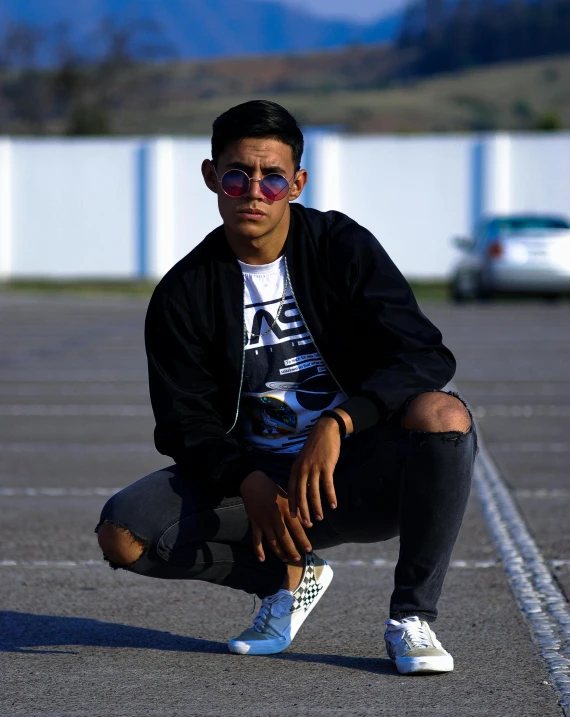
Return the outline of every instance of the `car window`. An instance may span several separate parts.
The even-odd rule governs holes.
[[[476,251],[485,245],[487,238],[489,226],[490,223],[488,221],[484,221],[479,224],[475,233],[474,238],[474,250]]]
[[[554,217],[511,217],[494,220],[497,234],[508,234],[525,233],[530,231],[561,230],[570,229],[570,224],[566,221],[560,218]]]

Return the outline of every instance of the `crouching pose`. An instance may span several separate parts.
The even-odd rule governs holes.
[[[431,628],[470,490],[476,440],[470,414],[460,399],[441,390],[454,375],[455,363],[440,334],[419,309],[410,288],[374,236],[345,215],[335,211],[321,212],[290,203],[300,196],[309,176],[300,166],[304,138],[293,117],[281,105],[255,100],[227,110],[213,124],[212,159],[202,162],[205,184],[216,194],[223,223],[168,272],[156,288],[148,308],[145,333],[156,448],[175,463],[138,481],[107,501],[98,526],[98,541],[111,566],[154,578],[202,580],[255,594],[263,600],[251,627],[229,641],[230,651],[259,656],[284,651],[332,581],[333,570],[315,551],[340,544],[377,542],[399,536],[400,549],[384,636],[389,656],[401,673],[452,671],[454,658],[441,646]]]

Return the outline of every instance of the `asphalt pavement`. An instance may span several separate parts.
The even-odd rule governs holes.
[[[254,658],[228,654],[225,642],[251,622],[253,602],[247,595],[197,582],[151,580],[109,569],[101,560],[93,531],[102,504],[115,490],[169,462],[152,448],[153,421],[148,400],[142,332],[146,301],[141,299],[67,297],[0,293],[0,717],[123,717],[330,716],[500,715],[506,717],[561,717],[569,643],[556,648],[556,664],[547,665],[552,652],[536,622],[542,610],[526,610],[510,584],[527,578],[512,574],[522,559],[499,544],[506,517],[492,527],[492,511],[474,489],[441,600],[436,633],[455,658],[456,671],[445,675],[412,678],[399,675],[387,659],[382,640],[398,543],[348,545],[322,552],[336,570],[334,582],[291,646],[280,656]],[[570,486],[568,475],[570,444],[570,305],[526,302],[455,307],[436,303],[423,306],[459,359],[455,384],[474,410],[484,442],[536,551],[530,563],[548,568],[541,585],[552,584],[566,602],[557,612],[564,624],[570,591]]]

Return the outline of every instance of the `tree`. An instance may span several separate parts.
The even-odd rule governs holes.
[[[71,42],[69,28],[60,24],[50,33],[42,34],[26,26],[15,26],[8,30],[0,41],[0,73],[4,75],[0,87],[0,94],[6,105],[6,113],[26,131],[36,134],[45,132],[49,122],[63,123],[67,135],[106,134],[112,130],[110,117],[114,108],[122,103],[121,84],[135,64],[173,57],[173,53],[154,22],[141,20],[123,25],[104,20],[84,49],[76,46]],[[55,51],[55,66],[39,70],[41,53],[48,47]]]

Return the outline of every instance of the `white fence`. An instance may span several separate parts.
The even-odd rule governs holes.
[[[202,159],[210,155],[209,138],[176,139],[168,137],[119,139],[0,139],[0,278],[158,278],[220,222],[214,195],[203,185],[200,169]],[[301,200],[308,206],[345,212],[372,231],[407,277],[414,279],[439,279],[447,277],[456,254],[450,240],[453,236],[469,234],[482,214],[540,210],[570,216],[570,132],[550,135],[418,136],[352,136],[308,131],[304,161],[311,177]]]

